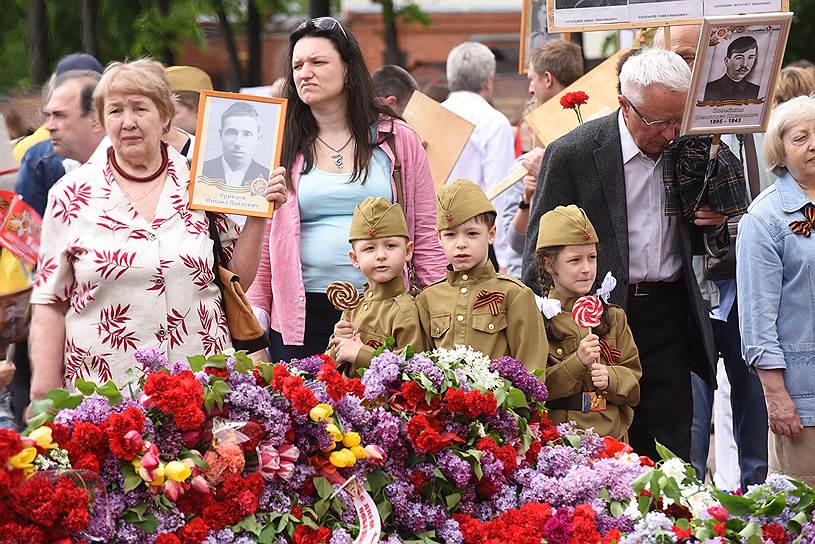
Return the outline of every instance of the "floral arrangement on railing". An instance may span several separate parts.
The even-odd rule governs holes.
[[[518,361],[507,357],[493,361],[479,353],[460,347],[423,354],[380,352],[360,379],[343,377],[326,354],[279,364],[254,363],[241,352],[191,358],[186,362],[169,362],[157,350],[139,349],[132,382],[122,387],[78,381],[75,393],[56,389],[33,407],[36,415],[26,436],[0,431],[0,509],[11,514],[0,520],[0,542],[94,542],[177,544],[254,543],[339,544],[378,542],[414,544],[541,543],[555,544],[681,542],[804,543],[815,539],[812,517],[815,492],[799,482],[776,475],[742,494],[726,493],[698,482],[691,468],[666,450],[656,464],[614,439],[575,429],[572,424],[552,425],[545,412],[546,387]]]

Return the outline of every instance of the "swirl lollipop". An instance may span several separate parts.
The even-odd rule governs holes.
[[[336,309],[341,311],[352,310],[361,304],[361,299],[355,286],[349,282],[345,281],[335,281],[328,285],[326,294],[329,300]]]
[[[603,313],[603,306],[599,297],[591,295],[587,295],[579,298],[574,304],[572,311],[573,318],[578,326],[590,329],[599,326]]]

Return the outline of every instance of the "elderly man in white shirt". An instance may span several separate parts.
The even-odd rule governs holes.
[[[496,66],[495,55],[484,45],[477,42],[465,42],[452,49],[448,56],[446,68],[447,80],[451,93],[442,105],[476,126],[449,177],[447,183],[463,178],[473,181],[485,190],[498,181],[505,175],[514,159],[514,140],[511,126],[506,116],[491,106],[488,101],[492,97]]]

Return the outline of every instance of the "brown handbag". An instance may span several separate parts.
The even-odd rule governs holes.
[[[214,282],[221,290],[223,308],[226,318],[233,346],[236,350],[242,350],[251,353],[265,349],[269,346],[267,335],[259,323],[241,286],[239,276],[221,265],[223,261],[223,251],[215,220],[214,214],[207,212],[209,223],[210,236],[213,242],[214,268]]]

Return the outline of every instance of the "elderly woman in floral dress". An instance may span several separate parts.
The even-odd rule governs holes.
[[[197,353],[211,354],[232,346],[222,306],[220,290],[213,281],[213,245],[206,213],[189,209],[188,195],[189,173],[185,159],[161,141],[171,124],[174,111],[172,96],[160,63],[145,59],[128,63],[111,63],[95,91],[96,109],[113,145],[107,151],[107,161],[86,164],[63,177],[50,192],[43,225],[37,278],[31,300],[33,307],[30,347],[33,372],[30,398],[37,399],[53,387],[70,386],[79,378],[101,382],[111,379],[119,385],[129,380],[137,347],[157,347],[172,361]],[[242,232],[228,216],[214,214],[227,268],[238,274],[245,289],[252,283],[257,270],[265,224],[264,218],[248,218]],[[285,168],[276,169],[267,184],[266,198],[278,205],[286,201]]]

